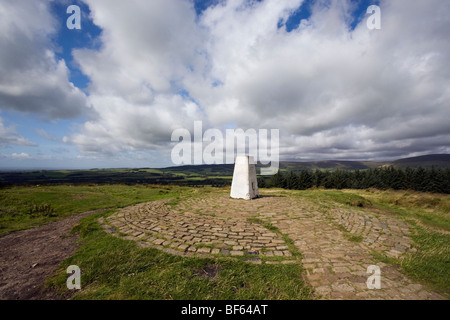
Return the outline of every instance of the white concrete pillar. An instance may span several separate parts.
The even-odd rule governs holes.
[[[236,158],[231,189],[231,193],[230,195],[232,198],[249,200],[255,198],[259,197],[259,192],[257,183],[255,163],[253,157],[249,156],[237,156]]]

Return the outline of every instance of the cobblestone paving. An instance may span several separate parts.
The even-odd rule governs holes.
[[[120,212],[108,218],[105,230],[114,234],[123,235],[125,239],[136,240],[142,246],[148,246],[157,248],[173,254],[191,256],[221,255],[226,256],[246,256],[249,262],[262,263],[261,257],[277,257],[276,262],[286,261],[296,262],[296,258],[291,253],[281,235],[270,231],[258,223],[248,221],[245,217],[252,217],[248,212],[244,213],[239,206],[233,211],[226,207],[224,202],[221,202],[222,208],[218,208],[214,203],[215,198],[188,200],[183,203],[172,208],[168,201],[156,201],[122,209]],[[251,210],[256,215],[256,207]],[[241,200],[240,205],[247,204]]]
[[[371,253],[376,252],[395,258],[400,258],[413,248],[408,225],[404,222],[393,217],[374,213],[369,210],[351,209],[337,205],[325,210],[321,205],[305,199],[266,191],[266,195],[261,198],[250,201],[230,199],[228,193],[209,193],[184,199],[174,204],[169,200],[152,202],[125,208],[101,221],[105,230],[113,235],[136,241],[143,247],[154,247],[172,254],[188,256],[227,256],[238,257],[253,263],[299,263],[297,254],[284,240],[287,236],[302,255],[302,263],[306,270],[307,278],[314,289],[316,298],[329,299],[443,299],[443,297],[412,281],[392,266],[377,261]],[[366,282],[369,276],[366,269],[372,265],[380,266],[381,273],[381,289],[368,290]],[[277,228],[265,228],[263,223],[269,223]]]

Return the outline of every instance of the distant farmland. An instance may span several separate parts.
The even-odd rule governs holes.
[[[0,172],[0,186],[27,184],[31,185],[44,184],[163,184],[173,184],[183,186],[222,186],[231,185],[234,164],[222,164],[220,165],[191,165],[158,169],[146,168],[95,169],[87,170],[43,170],[9,171]],[[334,171],[338,169],[343,171],[356,170],[362,171],[388,167],[401,168],[450,168],[450,155],[444,154],[442,155],[430,155],[418,157],[401,159],[391,162],[355,161],[328,160],[324,161],[300,162],[290,161],[280,162],[280,171],[285,173],[291,171],[298,173],[305,170]],[[260,170],[261,165],[257,165],[257,174]]]

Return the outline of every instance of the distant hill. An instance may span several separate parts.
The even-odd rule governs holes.
[[[200,174],[204,175],[205,174],[214,176],[221,175],[233,175],[234,168],[234,164],[218,164],[216,165],[185,165],[181,166],[164,168],[159,170],[173,173],[196,174]]]
[[[280,169],[298,170],[307,169],[338,169],[353,170],[360,169],[360,170],[379,167],[385,164],[384,162],[357,161],[350,161],[328,160],[323,161],[301,162],[280,162]]]
[[[450,168],[450,154],[434,154],[432,155],[428,155],[406,158],[400,159],[393,162],[392,163],[393,166],[405,168],[408,167],[415,168],[419,167],[428,168],[435,167]]]
[[[280,162],[280,169],[282,169],[297,171],[305,169],[337,169],[337,168],[349,170],[374,168],[382,166],[386,164],[385,162],[371,162],[349,161],[328,160],[324,161],[303,162],[285,161]],[[216,165],[186,165],[161,169],[166,172],[174,173],[195,174],[206,174],[210,176],[220,175],[223,176],[232,175],[234,170],[234,164],[218,164]],[[257,163],[257,170],[262,167],[264,166]]]
[[[432,155],[428,155],[406,158],[404,158],[389,162],[387,161],[383,162],[365,161],[349,161],[329,160],[306,162],[280,162],[280,169],[298,170],[307,169],[340,169],[353,170],[358,169],[360,170],[372,168],[376,168],[386,166],[391,166],[403,168],[409,167],[414,168],[420,167],[427,168],[435,167],[450,168],[450,154],[434,154]]]

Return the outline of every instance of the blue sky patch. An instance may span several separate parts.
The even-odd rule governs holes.
[[[51,7],[53,15],[57,18],[58,24],[58,33],[53,41],[57,47],[56,54],[59,59],[64,59],[71,72],[69,80],[74,83],[75,86],[81,89],[84,89],[89,85],[90,79],[82,73],[73,59],[72,50],[80,48],[95,49],[93,50],[99,49],[101,44],[99,38],[102,31],[99,27],[95,25],[90,17],[90,8],[83,1],[75,0],[69,4],[66,2],[56,1],[52,2]],[[81,14],[81,30],[74,29],[69,30],[66,25],[67,19],[71,16],[67,12],[68,5],[73,5],[71,4],[80,6]]]

